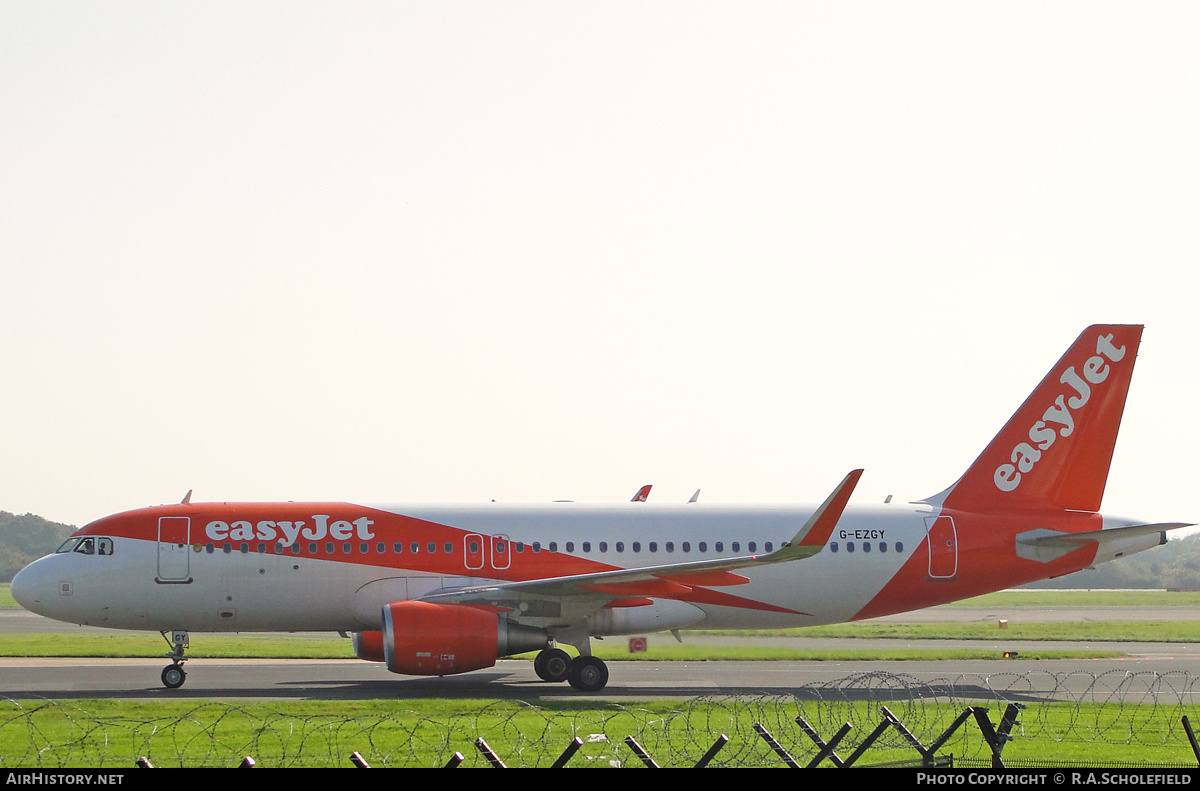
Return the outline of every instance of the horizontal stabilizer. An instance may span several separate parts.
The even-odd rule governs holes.
[[[1187,523],[1155,523],[1132,525],[1090,531],[1070,533],[1042,528],[1016,535],[1016,553],[1019,557],[1046,563],[1088,546],[1094,547],[1094,555],[1089,567],[1132,553],[1148,549],[1166,542],[1166,531],[1191,526]]]
[[[1018,542],[1030,546],[1049,546],[1078,545],[1088,541],[1102,541],[1137,537],[1185,527],[1194,526],[1190,523],[1153,523],[1074,533],[1049,532],[1041,535],[1024,535],[1017,538]]]

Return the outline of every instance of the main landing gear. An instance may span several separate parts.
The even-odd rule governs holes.
[[[572,659],[563,649],[547,648],[538,653],[534,662],[534,668],[539,678],[554,683],[566,681],[577,690],[584,692],[597,692],[606,686],[609,676],[609,672],[605,663],[598,658],[590,655],[582,655]]]
[[[165,631],[160,633],[172,648],[171,653],[164,655],[173,660],[171,664],[164,668],[161,675],[161,679],[164,686],[169,689],[175,689],[181,687],[186,679],[186,674],[183,668],[183,664],[186,660],[183,652],[189,645],[189,636],[187,631],[172,631],[169,640]]]

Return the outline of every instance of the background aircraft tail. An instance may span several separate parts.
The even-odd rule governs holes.
[[[947,509],[981,512],[1032,510],[1068,510],[1097,512],[1101,503],[1143,327],[1139,325],[1094,325],[1085,330],[955,485],[927,501]]]

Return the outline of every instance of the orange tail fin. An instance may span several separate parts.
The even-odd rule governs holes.
[[[928,502],[941,503],[944,509],[984,512],[1049,509],[1097,512],[1101,503],[1142,331],[1142,325],[1094,325],[1084,331],[956,484]]]

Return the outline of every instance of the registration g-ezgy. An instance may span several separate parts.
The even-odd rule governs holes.
[[[859,529],[857,530],[838,530],[837,535],[840,540],[854,540],[861,541],[884,540],[886,531],[881,529]]]

